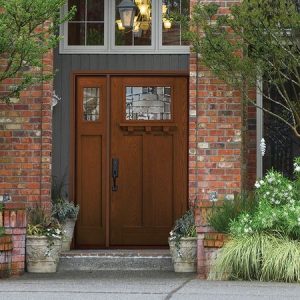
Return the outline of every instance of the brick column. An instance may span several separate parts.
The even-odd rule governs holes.
[[[240,191],[241,183],[241,151],[242,109],[240,93],[232,89],[223,82],[214,77],[208,69],[201,63],[201,57],[191,53],[190,60],[190,95],[189,126],[190,130],[189,135],[189,199],[197,199],[198,208],[196,211],[196,218],[199,242],[198,243],[198,272],[201,278],[205,276],[206,258],[204,247],[204,233],[209,232],[211,230],[207,224],[206,215],[211,206],[209,199],[209,194],[216,191],[218,199],[222,199],[225,197],[232,198],[234,193]],[[233,1],[214,1],[199,1],[204,3],[214,2],[220,5],[220,13],[224,14],[228,13],[231,5],[239,3],[239,0]],[[198,1],[190,1],[192,6]]]
[[[11,236],[12,243],[11,264],[10,269],[11,275],[19,275],[24,273],[25,265],[25,247],[26,227],[27,223],[26,222],[26,215],[25,204],[8,203],[4,205],[3,216],[3,223],[5,230],[5,234]]]
[[[37,202],[41,202],[49,206],[51,202],[51,160],[52,138],[52,114],[51,110],[52,90],[52,82],[33,86],[22,92],[19,98],[12,98],[10,104],[0,103],[0,199],[4,193],[10,194],[12,202],[17,203],[25,203],[31,205]],[[53,57],[51,51],[43,58],[43,67],[40,71],[45,74],[52,71]],[[10,79],[0,84],[0,93],[4,93],[18,79]],[[0,60],[0,69],[5,63],[5,59]]]
[[[48,208],[51,206],[51,162],[52,140],[52,92],[53,86],[52,81],[46,83],[38,84],[31,87],[21,93],[19,98],[10,99],[9,105],[0,101],[0,201],[3,200],[3,195],[7,193],[10,197],[10,203],[5,205],[4,220],[7,234],[12,234],[13,245],[12,260],[12,274],[20,274],[24,271],[25,253],[25,240],[26,226],[25,207],[32,206],[38,203]],[[43,67],[39,70],[32,70],[35,72],[41,72],[46,75],[53,72],[53,55],[51,50],[48,54],[43,57]],[[16,83],[18,79],[8,79],[0,84],[0,95],[9,90],[11,86]],[[5,68],[6,60],[0,57],[0,70]]]

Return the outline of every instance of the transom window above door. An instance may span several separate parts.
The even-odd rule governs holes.
[[[147,53],[151,54],[158,53],[189,53],[189,49],[188,42],[184,40],[180,22],[176,22],[172,16],[175,14],[181,14],[185,15],[189,14],[189,0],[68,0],[68,2],[61,12],[65,14],[70,7],[76,6],[77,9],[75,15],[71,21],[65,23],[61,28],[61,34],[65,37],[61,40],[60,47],[60,53],[115,53],[130,54]]]

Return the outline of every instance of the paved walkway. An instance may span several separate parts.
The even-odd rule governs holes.
[[[116,271],[102,271],[100,272],[73,272],[52,274],[48,275],[44,274],[26,274],[22,277],[3,280],[0,281],[0,299],[11,300],[19,299],[26,300],[63,300],[68,299],[77,300],[82,299],[86,300],[101,299],[128,299],[132,300],[139,299],[145,300],[152,299],[182,299],[186,300],[190,299],[209,300],[245,300],[252,299],[269,300],[300,299],[300,285],[296,284],[272,283],[248,282],[222,282],[202,281],[197,279],[195,275],[177,274],[170,272],[164,272],[150,271],[146,272],[134,271],[128,271],[124,272]]]

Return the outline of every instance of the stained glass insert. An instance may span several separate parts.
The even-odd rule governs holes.
[[[99,120],[100,106],[100,93],[99,88],[84,88],[83,91],[83,114],[84,120],[89,121],[95,121]]]
[[[171,120],[171,87],[156,87],[152,86],[142,87],[134,87],[126,87],[126,120]]]

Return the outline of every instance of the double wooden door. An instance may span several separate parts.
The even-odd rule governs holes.
[[[92,76],[78,76],[76,80],[75,149],[75,198],[80,207],[80,213],[76,231],[75,243],[78,248],[127,247],[134,246],[166,246],[169,232],[176,218],[182,214],[187,207],[187,78],[177,77]]]

